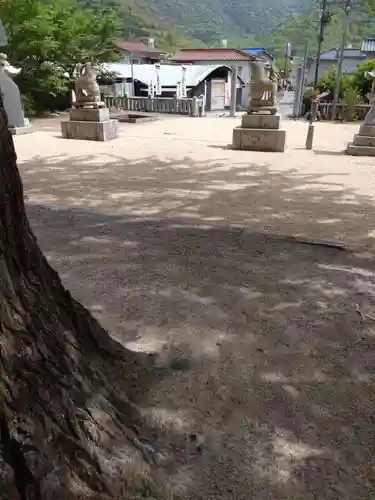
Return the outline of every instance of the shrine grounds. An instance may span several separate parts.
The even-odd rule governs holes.
[[[374,437],[375,371],[375,158],[355,158],[341,153],[358,129],[359,124],[316,123],[314,151],[304,150],[307,123],[285,121],[288,148],[285,153],[236,152],[227,147],[239,118],[191,118],[169,117],[153,122],[120,125],[121,133],[117,140],[101,143],[61,139],[59,119],[38,120],[35,134],[14,137],[28,215],[43,251],[74,296],[86,305],[117,340],[128,348],[156,354],[159,368],[153,382],[140,389],[137,403],[156,432],[152,445],[161,457],[160,474],[152,480],[156,495],[163,484],[180,499],[323,499],[375,498],[375,441]]]

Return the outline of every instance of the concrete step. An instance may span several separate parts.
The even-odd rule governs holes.
[[[366,136],[357,134],[354,136],[353,143],[355,145],[360,146],[364,146],[375,147],[375,137],[371,136]]]
[[[359,131],[359,135],[365,136],[370,137],[368,136],[375,137],[375,126],[373,125],[368,125],[362,124]]]
[[[349,143],[347,149],[347,154],[355,156],[368,156],[375,157],[375,147],[367,146],[362,146],[356,145],[352,143]]]

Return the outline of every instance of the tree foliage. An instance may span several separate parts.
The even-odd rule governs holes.
[[[368,60],[358,66],[354,73],[344,73],[342,76],[340,86],[340,93],[339,95],[341,99],[345,100],[354,95],[366,100],[367,96],[371,89],[372,79],[367,76],[368,72],[375,70],[375,60]],[[331,71],[323,74],[317,86],[322,90],[328,90],[334,92],[337,70],[334,66]]]
[[[324,73],[323,74],[318,83],[318,86],[321,90],[330,91],[333,95],[335,88],[337,71],[336,67],[333,67],[330,72]],[[344,73],[341,78],[340,85],[339,96],[342,100],[351,90],[355,89],[354,75],[350,73]]]
[[[10,63],[23,69],[18,81],[21,91],[32,99],[37,107],[42,107],[48,100],[48,96],[57,96],[66,94],[70,84],[70,79],[77,64],[91,59],[98,62],[116,59],[116,54],[113,42],[115,38],[119,36],[121,26],[114,10],[96,12],[90,9],[80,7],[75,0],[54,0],[49,4],[41,0],[0,0],[0,16],[4,24],[8,40],[6,49]]]
[[[115,8],[121,24],[122,36],[126,39],[137,38],[135,39],[154,38],[156,47],[166,50],[166,52],[172,52],[178,48],[182,47],[202,47],[205,45],[200,41],[191,37],[188,38],[184,36],[185,28],[177,26],[167,24],[161,12],[153,12],[144,5],[142,9],[135,0],[77,0],[79,4],[84,7],[100,11],[104,9],[111,9]]]
[[[286,68],[286,77],[289,76],[290,73],[292,69],[291,61],[288,58],[285,62],[285,58],[279,58],[275,60],[275,65],[278,69],[280,74],[284,76],[284,72]]]
[[[187,1],[183,0],[130,0],[103,0],[104,3],[116,1],[125,10],[130,9],[142,17],[144,21],[152,19],[165,29],[174,27],[172,32],[176,41],[187,43],[186,37],[193,40],[192,44],[197,45],[197,40],[209,45],[217,45],[221,39],[228,39],[228,45],[237,47],[258,45],[261,37],[269,34],[279,23],[287,20],[296,14],[309,8],[311,4],[311,0],[255,0],[250,3],[245,0],[238,0],[234,2],[230,0],[191,0]],[[96,4],[98,0],[83,0],[88,4]]]
[[[372,84],[372,78],[367,77],[367,73],[375,70],[375,60],[368,60],[363,63],[357,67],[357,69],[353,75],[353,85],[358,91],[362,98],[366,98],[367,94],[370,92]]]
[[[286,40],[290,41],[296,54],[303,55],[306,43],[308,45],[309,53],[315,56],[318,45],[319,19],[318,9],[314,9],[296,16],[292,19],[280,25],[270,38],[265,39],[264,43],[270,52],[277,56],[282,56],[283,47]],[[374,36],[375,32],[375,16],[368,10],[370,3],[375,5],[375,0],[369,0],[366,5],[366,0],[358,0],[358,2],[354,2],[350,17],[350,22],[348,28],[347,42],[352,44],[355,47],[360,47],[363,39],[370,36]],[[322,46],[322,50],[334,47],[339,47],[342,39],[344,14],[341,7],[333,5],[330,8],[331,17],[329,23],[325,26],[324,38]]]

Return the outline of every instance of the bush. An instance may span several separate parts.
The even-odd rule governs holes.
[[[22,105],[26,116],[28,117],[33,116],[36,114],[36,109],[35,102],[31,95],[23,93],[21,96]]]
[[[371,91],[372,79],[367,76],[368,72],[375,70],[375,60],[368,60],[358,66],[355,72],[350,74],[348,73],[343,73],[341,81],[339,98],[345,100],[345,96],[352,95],[352,100],[356,98],[355,95],[359,99],[367,99],[367,94]],[[334,66],[329,73],[324,73],[321,78],[318,85],[323,90],[330,90],[333,94],[335,86],[336,70]]]
[[[343,97],[343,102],[346,106],[345,113],[345,120],[348,121],[352,121],[356,119],[357,118],[356,113],[356,107],[358,103],[360,100],[360,95],[359,95],[357,90],[353,88],[352,89],[348,89],[345,93]]]
[[[371,90],[372,83],[372,79],[367,76],[367,72],[375,70],[375,60],[368,60],[358,66],[356,71],[352,74],[353,80],[353,86],[357,91],[360,96],[364,99],[366,99],[368,94]]]
[[[330,91],[334,95],[336,80],[337,70],[334,66],[329,73],[324,73],[318,83],[318,87],[323,91]],[[340,84],[339,97],[341,100],[350,90],[357,90],[354,75],[349,73],[343,73]]]

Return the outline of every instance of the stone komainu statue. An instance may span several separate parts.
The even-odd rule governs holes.
[[[74,107],[85,107],[100,108],[105,106],[101,99],[99,86],[96,79],[97,75],[96,71],[94,70],[91,62],[86,62],[83,66],[78,68],[79,76],[75,83],[75,95],[76,99],[74,103]]]
[[[250,85],[250,103],[247,112],[249,114],[264,111],[274,114],[277,112],[277,103],[276,99],[277,95],[277,77],[273,68],[271,66],[269,78],[266,74],[266,63],[257,61],[251,63],[252,75],[252,81]],[[265,94],[269,95],[265,99]]]

